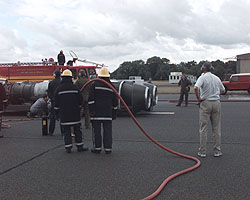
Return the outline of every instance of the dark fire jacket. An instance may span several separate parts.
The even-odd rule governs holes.
[[[89,109],[91,117],[91,120],[112,120],[112,109],[116,110],[117,109],[118,101],[116,96],[112,89],[104,83],[99,81],[95,81],[90,85],[89,92],[89,97],[88,101]],[[110,79],[108,78],[101,78],[106,81],[111,84]]]
[[[82,104],[83,98],[82,100],[82,95],[79,90],[73,83],[71,77],[63,77],[62,80],[55,93],[55,106],[54,108],[56,112],[56,114],[59,114],[61,125],[72,125],[81,123],[80,110]]]

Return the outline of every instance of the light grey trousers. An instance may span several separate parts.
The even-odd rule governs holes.
[[[214,150],[222,151],[221,150],[221,104],[219,100],[211,101],[203,100],[200,104],[200,151],[205,153],[206,151],[207,137],[209,121],[211,121],[212,130],[212,134],[214,139]]]

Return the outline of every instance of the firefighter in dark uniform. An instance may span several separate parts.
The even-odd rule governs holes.
[[[111,88],[104,83],[100,81],[95,81],[90,85],[89,92],[89,98],[88,102],[92,125],[93,143],[93,147],[90,152],[96,153],[100,153],[102,149],[102,142],[101,125],[103,125],[103,144],[105,153],[111,153],[112,149],[112,115],[115,119],[118,102],[115,94]],[[99,78],[104,80],[111,84],[110,79],[110,75],[106,67],[102,67],[98,76]]]
[[[80,111],[82,103],[82,96],[79,89],[73,84],[72,77],[72,73],[71,71],[67,69],[68,70],[64,70],[61,76],[62,78],[61,82],[57,89],[55,93],[55,107],[54,107],[57,115],[59,115],[61,125],[64,137],[65,147],[67,153],[71,153],[72,145],[72,141],[71,130],[72,126],[74,131],[75,136],[75,140],[78,152],[85,151],[89,150],[88,149],[88,148],[83,146],[81,127],[81,122]]]
[[[51,104],[50,113],[49,117],[50,119],[49,128],[49,135],[52,136],[54,132],[56,123],[56,117],[54,108],[55,102],[55,92],[61,81],[61,74],[60,70],[56,69],[54,73],[55,79],[50,82],[48,86],[48,97],[50,98]]]
[[[0,83],[0,138],[4,137],[3,136],[1,133],[2,123],[2,115],[4,110],[7,106],[7,100],[8,102],[5,89],[1,82]]]
[[[57,57],[58,63],[60,65],[64,66],[65,62],[65,55],[63,54],[63,50],[61,50]]]
[[[180,85],[181,89],[179,100],[176,106],[181,106],[182,101],[183,101],[185,95],[185,106],[188,106],[188,94],[190,90],[190,86],[192,85],[191,81],[187,79],[186,75],[183,73],[179,82],[178,85],[179,87]]]

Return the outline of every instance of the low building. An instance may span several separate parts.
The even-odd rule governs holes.
[[[170,72],[169,79],[169,83],[174,84],[178,83],[181,78],[182,74],[182,72]]]
[[[238,55],[236,56],[237,60],[236,69],[236,73],[249,73],[250,71],[250,53],[247,53],[245,54]]]
[[[180,81],[182,74],[182,72],[170,72],[169,79],[169,83],[174,84],[178,84],[179,80]],[[188,79],[190,80],[193,85],[196,81],[197,79],[197,77],[189,74],[186,74],[187,78]]]

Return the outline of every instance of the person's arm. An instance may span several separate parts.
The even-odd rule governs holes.
[[[178,86],[182,85],[181,84],[181,79],[178,83]]]
[[[200,97],[199,88],[196,86],[194,86],[194,89],[196,97],[198,102],[201,102],[202,100]]]
[[[220,94],[224,94],[225,92],[225,88],[221,81],[220,82]]]
[[[89,87],[89,91],[88,104],[90,115],[90,116],[94,116],[95,114],[95,101],[94,88],[94,84],[92,83]]]

